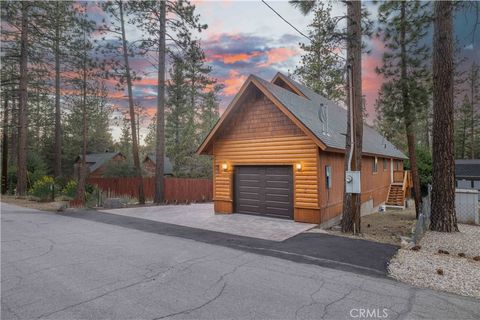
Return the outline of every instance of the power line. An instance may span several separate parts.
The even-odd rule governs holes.
[[[308,36],[301,31],[291,23],[287,20],[264,0],[260,0],[271,10],[280,18],[286,23],[290,26],[301,35],[307,39],[312,42],[313,40]],[[333,51],[327,49],[328,51],[345,61],[347,60],[347,59]]]
[[[263,0],[261,1],[269,8],[279,17],[285,22],[289,25],[301,35],[311,41],[313,40],[298,29],[292,24],[288,21],[282,16],[273,8],[267,3]]]

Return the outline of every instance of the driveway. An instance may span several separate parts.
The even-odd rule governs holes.
[[[2,204],[1,247],[1,319],[254,319],[351,319],[367,312],[383,315],[383,319],[477,319],[480,312],[480,304],[478,300],[413,287],[384,278],[374,277],[282,259],[246,251],[138,229],[127,224],[123,226],[22,208]],[[106,215],[112,219],[120,216]]]
[[[143,207],[118,209],[102,210],[103,212],[167,223],[183,226],[242,236],[275,241],[283,241],[316,226],[315,224],[300,223],[290,220],[251,215],[239,214],[215,214],[213,204],[207,202],[206,204],[174,205]]]

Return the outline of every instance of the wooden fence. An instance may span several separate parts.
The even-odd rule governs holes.
[[[180,202],[193,202],[212,201],[213,195],[213,182],[209,179],[170,178],[164,178],[164,184],[165,188],[164,195],[165,200],[169,203]],[[110,197],[119,197],[124,196],[138,199],[138,194],[139,178],[135,177],[120,177],[118,178],[88,178],[86,183],[95,185]],[[155,177],[143,177],[145,196],[147,200],[153,200],[155,189]]]

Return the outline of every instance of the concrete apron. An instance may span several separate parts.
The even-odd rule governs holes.
[[[100,210],[103,212],[155,221],[189,227],[254,238],[276,241],[283,241],[318,225],[313,224],[301,223],[288,220],[259,216],[239,214],[215,214],[213,208],[213,204],[168,205],[131,208]]]

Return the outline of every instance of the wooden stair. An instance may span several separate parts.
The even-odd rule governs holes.
[[[405,200],[409,193],[409,191],[413,184],[412,182],[411,175],[410,171],[397,170],[399,171],[394,171],[393,182],[390,186],[386,202],[386,206],[398,207],[405,208]]]
[[[399,206],[403,207],[405,198],[404,197],[404,192],[402,184],[391,184],[390,187],[387,200],[385,205],[394,206]]]

